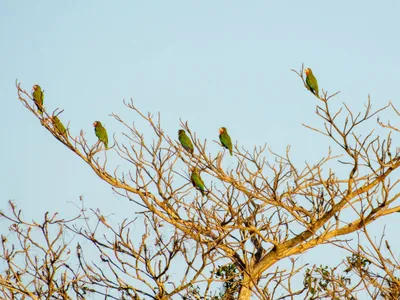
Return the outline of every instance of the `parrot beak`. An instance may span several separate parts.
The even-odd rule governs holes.
[[[93,126],[96,127],[97,123],[98,122],[93,122]]]
[[[221,128],[219,130],[220,135],[221,134],[225,131]]]
[[[309,68],[306,68],[305,70],[305,74],[308,75],[310,71]]]

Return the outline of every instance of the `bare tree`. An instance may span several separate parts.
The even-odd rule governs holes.
[[[23,219],[21,210],[17,209],[14,203],[10,201],[11,213],[7,214],[1,211],[0,215],[10,222],[9,235],[2,234],[0,258],[5,267],[5,271],[0,277],[0,299],[84,299],[87,287],[84,272],[78,268],[74,269],[71,264],[71,252],[69,246],[69,242],[64,234],[65,226],[74,220],[65,220],[57,218],[57,214],[46,213],[43,222],[29,222]]]
[[[76,268],[60,271],[60,278],[68,277],[69,290],[50,289],[51,282],[59,284],[61,279],[41,280],[40,270],[30,273],[36,285],[19,286],[8,277],[2,286],[4,295],[12,293],[39,297],[37,289],[46,289],[63,300],[68,290],[76,297],[82,297],[88,292],[116,299],[248,299],[284,299],[299,296],[308,298],[357,299],[357,293],[368,293],[373,297],[381,296],[389,299],[398,297],[399,280],[395,275],[400,268],[388,242],[376,244],[368,234],[367,225],[381,218],[400,211],[400,207],[396,201],[400,195],[396,190],[399,180],[392,174],[400,165],[400,150],[392,146],[391,133],[400,130],[389,122],[375,121],[380,112],[392,108],[398,115],[398,111],[391,103],[373,112],[369,97],[362,112],[355,113],[345,104],[339,110],[333,110],[331,105],[338,93],[329,94],[324,90],[317,98],[316,112],[322,122],[319,126],[303,125],[330,140],[337,153],[331,149],[314,164],[300,167],[293,164],[289,146],[285,154],[279,154],[261,145],[248,150],[241,145],[234,144],[235,165],[230,168],[223,167],[225,152],[211,153],[207,152],[207,142],[198,137],[189,127],[188,122],[181,122],[181,126],[189,135],[195,149],[193,154],[184,150],[175,135],[171,137],[162,128],[160,117],[142,113],[131,101],[125,103],[126,107],[151,126],[154,136],[145,136],[132,124],[116,115],[112,115],[125,131],[121,136],[114,135],[112,148],[106,151],[101,144],[89,145],[83,131],[75,137],[69,128],[63,133],[54,123],[55,112],[49,115],[45,108],[42,116],[36,111],[31,95],[17,83],[18,98],[40,121],[52,135],[89,165],[95,173],[121,196],[132,202],[140,212],[138,219],[127,218],[118,225],[110,224],[106,217],[97,211],[90,212],[98,220],[95,228],[86,221],[88,212],[82,209],[79,219],[83,224],[54,220],[64,231],[75,234],[75,238],[88,241],[98,252],[98,262],[89,259],[85,248],[79,244],[75,252]],[[324,243],[347,250],[350,255],[336,266],[318,266],[306,267],[298,262],[294,257]],[[193,168],[197,168],[205,182],[206,190],[204,195],[191,185],[190,176]],[[109,152],[116,153],[129,167],[129,171],[121,171],[111,166],[107,158]],[[359,241],[356,248],[348,241],[356,233],[367,237],[371,247],[366,250]],[[140,243],[133,242],[134,222],[143,222],[144,229]],[[387,133],[375,134],[373,129],[367,132],[364,124],[372,123]],[[18,227],[22,224],[37,227],[7,216]],[[302,69],[296,72],[307,88]],[[30,248],[22,248],[21,253],[29,257]],[[282,267],[281,261],[287,261],[291,267]],[[358,280],[350,280],[349,274],[355,275]],[[27,237],[21,232],[17,232],[18,237]],[[296,284],[302,277],[303,284]]]

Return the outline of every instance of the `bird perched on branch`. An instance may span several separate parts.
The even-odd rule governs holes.
[[[38,111],[40,115],[43,115],[43,108],[44,96],[44,92],[39,85],[34,85],[33,87],[32,96],[35,103],[37,107]]]
[[[57,131],[61,135],[67,140],[68,138],[67,130],[66,129],[58,117],[59,116],[53,116],[52,119],[54,126]]]
[[[192,142],[188,136],[187,136],[185,131],[183,130],[179,130],[178,133],[178,137],[181,144],[184,149],[191,154],[193,154],[194,150],[194,147]]]
[[[108,149],[108,137],[106,129],[103,126],[100,121],[95,121],[93,124],[96,136],[98,137],[99,141],[103,143],[104,144],[106,149]]]
[[[317,79],[315,77],[311,69],[310,68],[306,68],[305,70],[306,78],[306,83],[310,91],[319,98],[319,91]]]
[[[204,197],[205,195],[205,186],[203,181],[201,177],[200,176],[198,169],[194,167],[192,170],[191,178],[191,182],[195,188],[199,190]]]
[[[231,139],[228,133],[226,128],[225,127],[221,127],[219,130],[219,137],[220,141],[224,148],[228,149],[230,153],[231,157],[232,155],[232,144]]]

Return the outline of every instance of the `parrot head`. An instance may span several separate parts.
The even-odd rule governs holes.
[[[96,127],[102,124],[101,123],[100,121],[95,121],[93,124],[94,127]]]
[[[35,84],[34,86],[33,84],[32,91],[36,91],[39,87],[40,89],[39,85]]]
[[[185,134],[185,131],[181,129],[181,130],[178,131],[178,135],[180,136]]]
[[[308,76],[310,74],[312,74],[312,70],[310,68],[306,68],[305,70],[305,74]]]
[[[225,127],[221,127],[220,129],[219,127],[219,132],[220,134],[227,133],[227,129]]]

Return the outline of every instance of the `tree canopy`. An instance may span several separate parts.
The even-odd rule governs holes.
[[[397,255],[383,235],[377,239],[368,233],[368,225],[400,211],[397,170],[400,166],[400,150],[392,142],[392,135],[399,132],[400,128],[393,125],[400,116],[400,112],[391,102],[373,111],[370,97],[360,112],[354,112],[344,103],[338,108],[331,108],[339,92],[330,93],[306,79],[303,68],[295,72],[315,103],[320,124],[304,126],[327,138],[332,147],[312,164],[295,165],[289,146],[285,153],[276,153],[264,145],[249,146],[240,144],[233,135],[229,138],[230,146],[226,146],[226,136],[214,141],[221,146],[219,153],[209,153],[208,142],[196,134],[184,120],[173,133],[164,132],[159,114],[144,113],[137,108],[132,100],[125,102],[126,107],[151,127],[153,136],[145,136],[133,122],[114,114],[113,118],[122,128],[122,134],[108,133],[107,143],[96,131],[99,141],[93,145],[88,142],[86,133],[75,134],[74,121],[64,122],[60,108],[50,112],[46,109],[47,97],[39,107],[32,95],[17,82],[18,99],[58,141],[75,154],[121,197],[132,204],[132,210],[117,224],[110,223],[104,213],[82,207],[77,218],[66,220],[58,213],[47,213],[42,221],[27,221],[14,203],[10,202],[10,211],[0,213],[10,224],[11,236],[2,235],[1,261],[6,267],[0,278],[0,297],[6,299],[28,297],[35,299],[83,299],[100,296],[112,299],[285,299],[297,296],[310,299],[358,299],[360,294],[396,300],[400,295],[399,264]],[[334,266],[300,264],[297,258],[308,250],[329,244],[331,249],[339,248],[349,254]],[[384,122],[378,118],[383,110],[391,110],[396,120]],[[123,167],[113,166],[107,158],[116,154]],[[227,166],[224,161],[230,157],[231,146],[234,163]],[[184,130],[187,139],[178,138],[178,130]],[[363,237],[356,240],[355,233]]]

